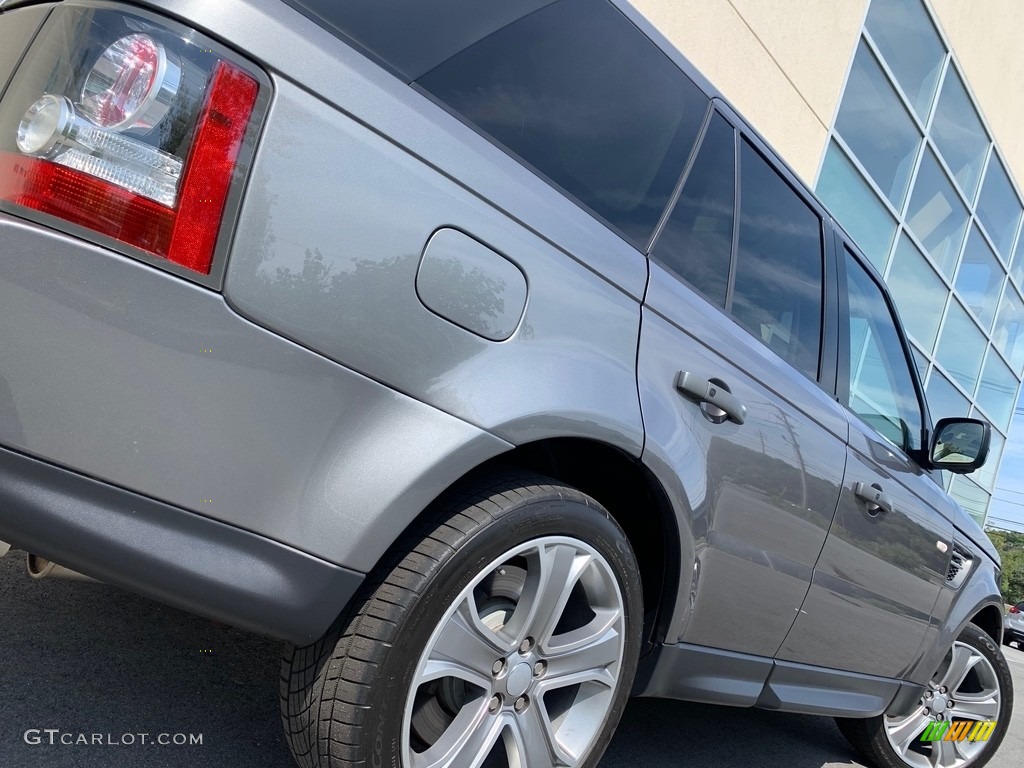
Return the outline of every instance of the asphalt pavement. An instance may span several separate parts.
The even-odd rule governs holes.
[[[23,554],[14,552],[0,560],[0,767],[13,768],[293,768],[277,713],[278,642],[215,624],[107,586],[52,580],[33,582],[24,573]],[[835,768],[862,765],[830,719],[657,700],[633,700],[600,768],[707,766],[718,768]],[[1005,743],[988,766],[1006,768],[1024,766],[1024,651],[1004,647],[1016,680],[1015,712]]]

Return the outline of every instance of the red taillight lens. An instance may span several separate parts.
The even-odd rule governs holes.
[[[176,34],[151,20],[103,9],[60,7],[44,27],[0,105],[0,202],[56,217],[202,274],[209,274],[241,148],[253,117],[260,89],[257,78],[188,35]],[[70,39],[77,50],[66,51]]]
[[[1014,606],[1009,609],[1009,613],[1013,614],[1017,614],[1021,612],[1020,611],[1018,607]]]

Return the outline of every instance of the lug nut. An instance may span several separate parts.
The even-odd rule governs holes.
[[[492,674],[496,676],[500,674],[503,670],[505,665],[503,659],[497,659],[492,666]]]
[[[514,708],[517,713],[523,712],[526,708],[528,704],[528,698],[525,696],[521,696],[515,701]]]
[[[533,669],[535,677],[540,677],[546,672],[547,664],[543,661],[537,661],[535,664]]]
[[[524,639],[519,647],[519,654],[527,654],[532,649],[534,640],[528,636],[526,639]]]
[[[500,708],[501,704],[501,698],[500,694],[495,694],[489,701],[488,709],[492,713],[496,712]]]

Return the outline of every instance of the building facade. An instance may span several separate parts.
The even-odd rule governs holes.
[[[632,0],[635,4],[723,93],[819,195],[889,283],[910,336],[933,416],[974,415],[993,424],[993,442],[988,466],[971,476],[945,477],[948,489],[974,517],[985,522],[1024,372],[1024,237],[1021,233],[1022,199],[1016,180],[1024,178],[1024,54],[1017,31],[1024,28],[1024,5],[1014,0],[991,0],[983,4],[944,0]]]

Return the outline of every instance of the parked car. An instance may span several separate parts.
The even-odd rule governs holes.
[[[285,639],[280,703],[290,748],[300,766],[597,765],[631,694],[834,716],[849,739],[879,766],[982,766],[1006,734],[1014,695],[1003,655],[998,556],[977,524],[944,492],[941,473],[975,471],[988,453],[989,426],[968,418],[932,419],[908,344],[883,280],[808,189],[713,87],[623,0],[511,0],[507,2],[259,0],[0,3],[0,538],[47,561],[226,623]],[[931,741],[937,722],[993,723],[988,739]]]
[[[1024,618],[1024,600],[1009,608],[1004,618],[1003,641],[1004,645],[1009,645],[1014,642],[1018,643],[1018,648],[1024,650]]]

